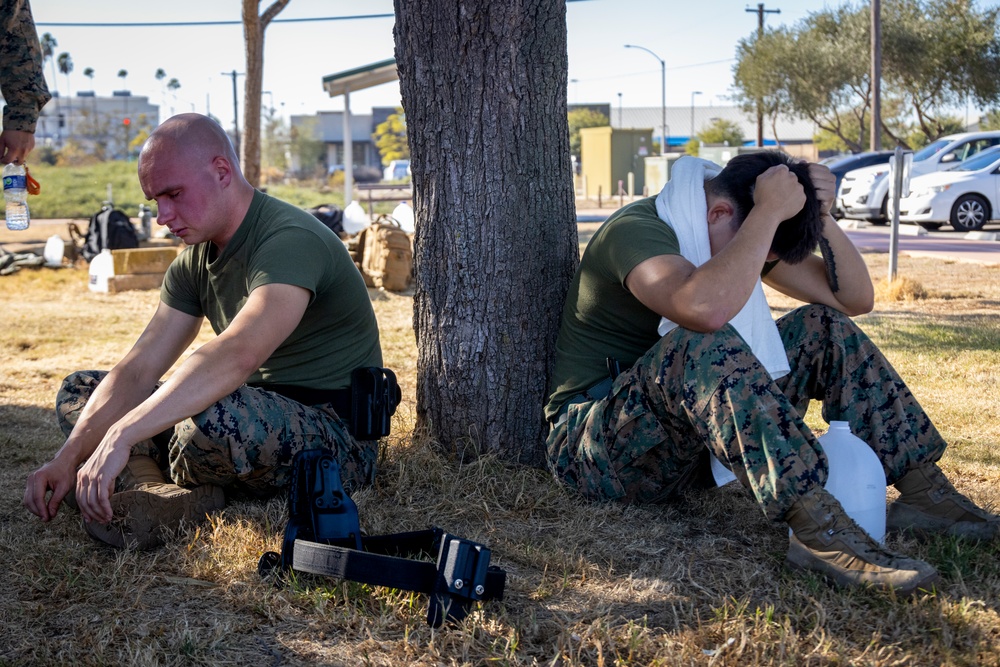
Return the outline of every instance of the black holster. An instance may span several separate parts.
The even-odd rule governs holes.
[[[506,571],[490,565],[491,551],[483,545],[451,535],[436,527],[427,530],[378,536],[362,536],[356,505],[343,489],[338,465],[331,452],[325,449],[300,451],[295,457],[293,479],[289,500],[289,520],[285,530],[281,553],[267,552],[259,559],[258,570],[265,578],[277,568],[282,572],[293,570],[430,594],[427,621],[432,627],[440,627],[444,621],[459,622],[468,614],[474,601],[502,599],[506,580]],[[435,558],[435,562],[410,559],[414,557]]]

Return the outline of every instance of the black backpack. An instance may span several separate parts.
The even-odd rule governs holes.
[[[306,210],[310,213],[339,236],[344,234],[345,232],[342,222],[343,220],[343,212],[340,208],[333,204],[324,204],[317,207]]]
[[[90,261],[105,248],[111,249],[138,248],[139,242],[137,231],[127,215],[122,211],[109,207],[104,207],[92,217],[80,253],[85,260]]]

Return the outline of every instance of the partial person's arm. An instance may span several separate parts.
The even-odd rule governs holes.
[[[71,434],[52,460],[29,476],[23,503],[30,511],[46,521],[54,517],[63,498],[73,489],[78,466],[89,458],[111,426],[150,395],[159,380],[195,338],[203,318],[190,316],[161,303],[147,326],[128,354],[112,369],[98,386],[84,408]],[[45,494],[51,490],[53,495],[46,501]]]
[[[127,463],[132,444],[150,437],[203,410],[234,391],[271,356],[274,351],[298,326],[312,295],[305,288],[284,284],[269,284],[252,291],[243,307],[225,331],[187,358],[158,390],[127,413],[110,427],[92,455],[77,473],[77,501],[84,519],[106,523],[112,519],[110,500],[116,477]]]
[[[679,255],[662,255],[645,260],[632,269],[625,281],[626,288],[645,306],[685,328],[705,332],[718,330],[737,314],[747,302],[767,258],[775,231],[782,221],[795,215],[805,203],[804,191],[796,176],[783,165],[771,167],[756,180],[753,207],[740,228],[724,246],[716,250],[710,259],[698,268]],[[715,206],[709,209],[709,224],[727,225],[731,224]]]
[[[874,291],[868,269],[860,253],[830,213],[835,195],[835,178],[825,166],[812,164],[810,168],[810,175],[816,188],[824,223],[820,247],[821,256],[811,255],[801,263],[792,265],[780,261],[765,277],[764,282],[778,291],[804,302],[828,305],[851,316],[869,313],[874,306]]]
[[[17,5],[18,15],[0,17],[7,28],[6,34],[0,37],[0,91],[6,103],[3,112],[3,130],[0,134],[0,163],[24,162],[34,145],[34,132],[41,109],[51,98],[42,71],[43,60],[40,46],[28,3],[5,3],[6,6]]]

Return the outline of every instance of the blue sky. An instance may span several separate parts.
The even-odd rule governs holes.
[[[648,48],[666,62],[667,106],[689,106],[693,97],[698,106],[727,104],[736,43],[757,29],[756,3],[728,0],[589,0],[567,4],[569,72],[568,102],[618,104],[620,92],[623,106],[660,106],[661,94],[660,64],[651,54],[623,47],[627,42]],[[67,51],[76,66],[68,81],[59,73],[56,83],[62,94],[94,88],[101,96],[123,87],[163,105],[163,113],[207,110],[229,123],[233,116],[232,77],[223,73],[245,71],[242,26],[88,28],[39,25],[39,33],[50,32],[58,41],[57,53]],[[322,89],[323,76],[393,57],[392,17],[353,20],[272,24],[267,30],[265,48],[264,105],[272,104],[284,115],[343,109],[342,99],[329,97]],[[165,3],[130,0],[32,0],[35,22],[85,22],[240,21],[240,0],[175,0]],[[278,19],[384,14],[393,14],[392,0],[292,0]],[[812,12],[845,4],[820,0],[777,0],[765,2],[765,9],[780,9],[780,14],[766,14],[767,26],[793,25]],[[391,106],[399,103],[398,85],[386,84],[351,96],[352,111],[363,114],[372,106]],[[182,84],[174,100],[153,77],[159,67]],[[95,69],[93,83],[82,75],[86,66]],[[121,68],[130,72],[124,82],[115,75]],[[46,76],[51,79],[51,67],[46,65]],[[242,76],[237,95],[242,98]]]

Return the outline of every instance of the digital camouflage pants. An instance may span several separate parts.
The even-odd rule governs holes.
[[[850,318],[831,308],[811,304],[788,313],[777,322],[791,368],[788,374],[773,381],[736,331],[729,325],[711,334],[676,328],[662,338],[628,370],[616,378],[606,399],[569,404],[564,422],[552,427],[547,443],[548,464],[556,477],[591,500],[618,499],[630,502],[665,501],[691,485],[703,472],[705,446],[752,492],[768,519],[779,520],[801,495],[827,478],[827,461],[819,444],[802,419],[811,399],[821,401],[825,421],[848,421],[854,433],[870,445],[881,460],[889,485],[919,464],[938,461],[947,445],[889,362]]]
[[[270,391],[244,385],[209,408],[151,439],[134,444],[132,454],[153,457],[178,485],[191,486],[208,483],[258,495],[267,495],[288,486],[291,482],[293,457],[300,450],[327,447],[333,452],[340,465],[343,483],[348,491],[374,481],[377,453],[377,441],[355,441],[332,408],[326,405],[307,406]],[[94,390],[107,373],[103,371],[81,371],[72,374],[64,380],[56,398],[56,414],[60,426],[67,438]]]

